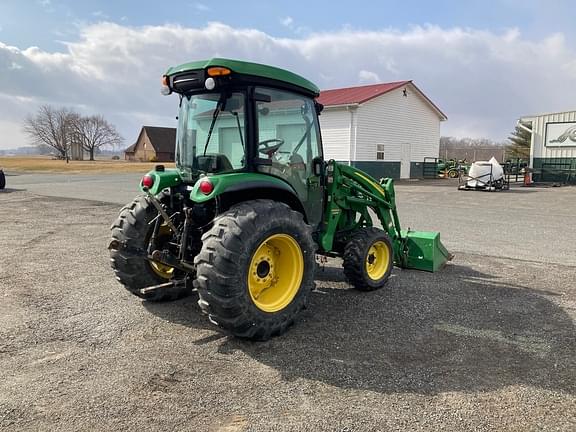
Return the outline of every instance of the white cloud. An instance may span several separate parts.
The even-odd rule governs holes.
[[[294,20],[291,16],[287,16],[281,19],[280,18],[280,23],[285,27],[290,30],[295,34],[301,36],[306,35],[304,34],[310,33],[309,32],[308,28],[301,26],[296,25],[295,21]]]
[[[291,28],[294,22],[293,18],[289,16],[286,17],[281,19],[281,24],[286,27]]]
[[[377,73],[370,71],[364,70],[360,70],[358,74],[358,76],[360,83],[376,83],[381,82],[381,80]]]
[[[211,8],[205,4],[197,2],[195,3],[193,3],[193,8],[200,12],[206,12],[211,10]]]
[[[99,19],[104,20],[108,19],[110,17],[102,11],[98,10],[93,12],[92,11],[92,16],[93,16]]]
[[[211,23],[201,29],[171,25],[134,27],[104,22],[82,27],[79,38],[66,44],[65,52],[49,52],[36,47],[20,48],[0,44],[0,113],[4,121],[1,127],[19,129],[23,113],[34,111],[41,102],[69,106],[89,112],[100,112],[118,125],[129,143],[134,139],[143,121],[164,121],[163,125],[174,126],[175,98],[159,96],[159,79],[168,66],[196,59],[222,56],[270,64],[289,69],[314,81],[323,89],[354,85],[361,82],[413,80],[449,117],[442,130],[443,134],[483,136],[504,140],[520,115],[576,108],[576,55],[570,42],[560,32],[539,40],[527,40],[515,29],[500,33],[457,28],[445,29],[436,26],[418,27],[402,32],[397,30],[363,31],[350,29],[289,38],[277,38],[255,29],[234,28],[220,23]],[[33,102],[17,102],[14,96],[32,98]]]

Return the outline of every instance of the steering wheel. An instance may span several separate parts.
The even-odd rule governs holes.
[[[274,153],[278,151],[278,149],[286,142],[282,139],[274,138],[275,139],[270,139],[259,142],[259,146],[263,146],[263,147],[259,149],[259,153],[266,154],[270,159]],[[273,143],[276,143],[272,145],[269,145]]]

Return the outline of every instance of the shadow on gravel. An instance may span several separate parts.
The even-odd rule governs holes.
[[[16,192],[26,191],[26,189],[18,189],[10,188],[6,188],[4,189],[0,189],[0,194],[4,193],[7,194],[11,193]]]
[[[498,190],[494,191],[482,190],[466,189],[462,190],[458,190],[458,192],[465,193],[489,194],[526,194],[540,192],[536,189],[522,188],[518,188],[512,187],[507,190]]]
[[[285,335],[264,343],[252,343],[223,335],[218,350],[223,353],[241,350],[256,360],[277,370],[288,380],[302,378],[321,381],[337,387],[389,393],[405,392],[423,394],[457,391],[464,392],[488,391],[513,385],[523,385],[576,394],[576,359],[576,331],[571,318],[559,307],[546,297],[558,294],[505,282],[494,276],[478,272],[468,267],[451,264],[440,273],[432,274],[413,271],[396,271],[385,289],[367,293],[347,289],[340,269],[328,268],[319,273],[318,288],[312,295],[310,306],[296,325]],[[206,318],[200,315],[193,298],[176,303],[159,305],[147,304],[147,309],[165,319],[195,328],[211,328]]]
[[[525,194],[536,193],[540,192],[539,190],[527,188],[513,188],[513,187],[507,190],[496,192],[498,193],[500,192],[504,194]],[[493,192],[488,192],[491,193],[495,193]]]

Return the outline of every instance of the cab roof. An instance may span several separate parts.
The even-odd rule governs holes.
[[[296,74],[286,70],[271,66],[256,63],[220,58],[213,58],[208,60],[203,60],[186,63],[169,68],[165,75],[170,76],[187,71],[203,69],[204,70],[210,67],[225,67],[238,74],[246,75],[281,81],[300,88],[316,97],[320,94],[319,88],[314,84],[308,80]]]

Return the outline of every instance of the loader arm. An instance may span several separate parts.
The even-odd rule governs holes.
[[[320,237],[320,245],[325,252],[333,250],[335,240],[342,243],[347,242],[348,238],[357,228],[373,226],[372,215],[369,210],[373,211],[392,241],[394,249],[394,262],[402,262],[402,253],[403,245],[400,224],[396,209],[394,188],[392,179],[383,179],[381,184],[364,172],[349,166],[330,161],[326,168],[327,192],[326,207],[323,230]]]
[[[345,244],[356,229],[373,226],[372,211],[391,240],[394,252],[394,264],[399,267],[433,271],[437,271],[451,256],[440,241],[440,233],[434,232],[402,231],[396,207],[394,184],[391,178],[383,178],[379,182],[361,170],[331,161],[326,165],[326,206],[323,227],[319,236],[319,242],[322,250],[329,253],[335,250],[335,244]]]

